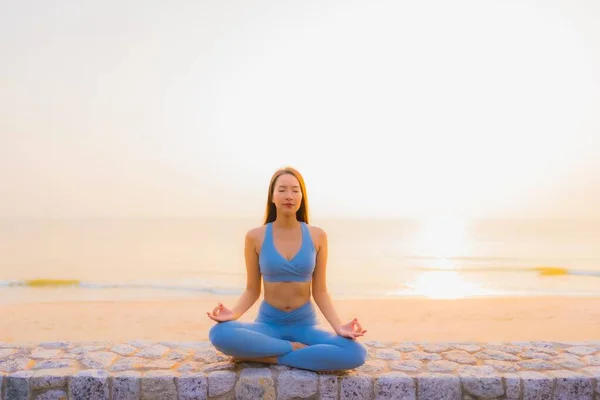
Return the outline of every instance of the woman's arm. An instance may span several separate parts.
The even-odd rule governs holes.
[[[313,297],[325,317],[338,335],[349,338],[354,340],[358,337],[363,336],[368,331],[364,330],[356,317],[348,323],[342,324],[338,315],[335,310],[330,296],[327,289],[326,278],[327,250],[328,252],[327,237],[325,231],[319,228],[315,228],[319,235],[318,241],[317,260],[314,272],[312,285]]]
[[[317,256],[315,269],[313,273],[312,290],[314,300],[319,307],[321,311],[336,333],[338,333],[342,323],[333,305],[332,300],[328,292],[326,277],[326,273],[328,250],[327,236],[325,231],[320,228],[313,228],[319,234],[317,239],[318,245]]]
[[[235,321],[236,320],[241,317],[259,298],[261,293],[261,277],[259,268],[258,257],[255,244],[257,235],[261,228],[256,228],[247,232],[245,236],[244,254],[247,273],[247,282],[245,290],[231,310],[233,311]]]

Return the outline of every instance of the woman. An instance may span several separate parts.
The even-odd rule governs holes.
[[[308,202],[303,178],[295,169],[287,167],[276,171],[270,181],[264,226],[247,231],[245,239],[245,258],[247,274],[246,290],[231,310],[221,303],[207,316],[218,322],[210,329],[209,338],[214,347],[225,354],[232,355],[235,361],[248,361],[286,365],[292,367],[316,371],[346,370],[358,367],[366,362],[367,350],[356,339],[366,333],[356,318],[343,325],[333,306],[326,284],[327,238],[324,230],[308,225]],[[245,323],[236,321],[257,301],[261,293],[261,274],[264,281],[264,300],[261,304],[255,322]],[[315,310],[310,300],[311,290],[314,300],[336,333],[331,333],[318,328]]]

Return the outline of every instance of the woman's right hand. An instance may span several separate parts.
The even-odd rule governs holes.
[[[219,302],[217,308],[216,306],[212,312],[207,312],[208,317],[217,322],[224,322],[236,319],[235,318],[234,313],[220,302]]]

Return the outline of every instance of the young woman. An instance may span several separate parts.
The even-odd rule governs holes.
[[[207,316],[218,322],[209,331],[209,340],[217,350],[234,357],[234,361],[250,361],[282,365],[316,371],[327,371],[353,369],[365,363],[367,355],[366,347],[355,340],[366,333],[356,318],[343,325],[333,306],[326,284],[327,238],[325,230],[308,225],[308,204],[306,190],[303,178],[295,169],[287,167],[276,171],[270,181],[264,225],[247,232],[245,239],[245,258],[247,273],[246,289],[234,307],[230,309],[220,303]],[[236,321],[257,301],[261,293],[261,274],[264,281],[264,300],[261,304],[255,322],[244,323]],[[314,300],[336,333],[329,332],[318,328],[315,310],[311,300],[311,289]]]

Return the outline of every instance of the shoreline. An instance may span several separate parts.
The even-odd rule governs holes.
[[[592,301],[596,300],[600,301],[600,295],[580,294],[562,294],[558,295],[550,294],[525,294],[521,295],[477,295],[458,297],[431,297],[423,295],[389,296],[332,296],[333,303],[342,302],[379,301],[426,301],[435,302],[505,300],[523,300],[525,301],[551,299],[562,299],[566,301],[579,299],[583,299]],[[0,308],[7,306],[36,305],[55,305],[60,306],[64,305],[85,304],[117,304],[140,303],[173,303],[199,301],[202,302],[208,299],[213,299],[216,301],[236,301],[241,295],[201,293],[203,294],[178,297],[149,297],[114,299],[95,299],[73,300],[40,300],[9,303],[0,303]],[[252,306],[255,306],[264,300],[262,297]],[[314,302],[312,296],[310,301]]]
[[[577,341],[600,340],[600,297],[496,297],[449,299],[406,298],[350,299],[333,299],[334,307],[344,323],[356,316],[367,331],[361,341],[377,340],[398,342],[415,341],[443,342],[450,341],[494,342],[501,341]],[[116,300],[108,299],[79,302],[64,301],[15,304],[0,304],[0,342],[87,341],[104,340],[113,341],[142,340],[166,341],[207,341],[209,328],[215,323],[205,315],[219,300],[231,308],[239,296],[203,295],[195,297],[174,299]],[[262,297],[238,320],[242,322],[254,321]],[[332,329],[315,304],[319,326],[327,330]]]
[[[98,288],[62,285],[50,286],[22,286],[0,286],[0,294],[5,294],[0,299],[0,307],[11,305],[65,304],[88,303],[94,303],[169,302],[203,300],[207,298],[218,298],[238,299],[244,291],[234,292],[226,289],[222,292],[207,290],[189,290],[183,287],[181,289],[143,288],[105,287]],[[341,294],[329,291],[333,301],[402,301],[406,300],[435,301],[465,300],[480,301],[499,299],[521,299],[525,301],[550,298],[555,299],[600,299],[600,292],[584,292],[580,291],[566,292],[529,292],[511,293],[507,292],[487,293],[477,293],[465,295],[443,294],[436,296],[429,294],[407,293],[382,294],[372,293]]]

